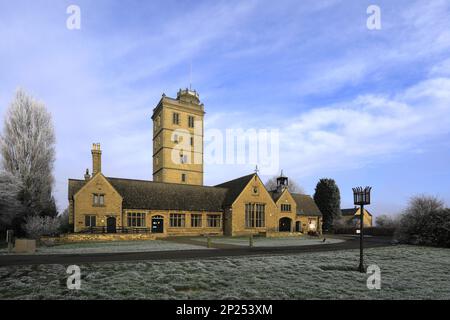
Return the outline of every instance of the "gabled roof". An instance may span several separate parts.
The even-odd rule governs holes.
[[[125,179],[105,177],[119,193],[123,198],[123,208],[128,209],[178,210],[195,211],[206,211],[217,212],[222,211],[222,205],[228,190],[224,188],[168,183],[157,182],[142,180]],[[81,188],[87,181],[82,180],[69,180],[69,199],[71,199]]]
[[[358,208],[350,208],[346,209],[341,209],[342,216],[351,216],[355,215],[356,211],[357,213]]]
[[[305,194],[291,193],[291,195],[294,199],[297,205],[297,215],[314,216],[322,216],[322,214],[311,196]]]
[[[359,209],[359,208],[356,207],[356,208],[341,209],[342,216],[352,216],[356,214]],[[368,210],[364,209],[364,211],[368,213],[371,217],[372,216],[370,212]]]
[[[245,176],[214,186],[220,188],[225,188],[228,190],[225,197],[223,205],[226,206],[231,206],[237,198],[242,192],[245,187],[247,186],[250,181],[255,175],[256,174],[252,174]]]
[[[273,191],[269,191],[269,193],[274,201],[276,203],[279,199],[281,196],[283,192],[279,192],[276,190],[271,190]]]

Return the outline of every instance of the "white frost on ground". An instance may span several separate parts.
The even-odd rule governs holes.
[[[333,238],[326,238],[325,244],[322,238],[298,237],[270,238],[262,237],[253,237],[253,245],[256,247],[271,247],[294,246],[319,245],[337,243],[343,242],[344,240]],[[212,244],[225,244],[241,246],[249,246],[249,237],[211,237]],[[206,243],[206,238],[191,238],[191,240],[197,241],[202,243]]]
[[[48,247],[42,246],[37,248],[36,254],[74,254],[97,253],[133,252],[164,251],[180,250],[203,249],[208,249],[204,246],[198,245],[200,246],[157,240],[149,240],[145,241],[121,241],[99,242],[85,242],[65,244]],[[7,254],[7,249],[0,249],[0,255]]]
[[[367,264],[377,264],[381,269],[381,290],[368,290],[366,284],[368,275],[353,270],[358,263],[359,250],[351,250],[301,254],[284,256],[240,257],[198,260],[94,264],[81,265],[82,279],[81,290],[68,290],[66,286],[67,276],[65,266],[51,265],[0,267],[0,298],[7,299],[433,299],[450,299],[450,249],[403,246],[375,248],[365,250]]]

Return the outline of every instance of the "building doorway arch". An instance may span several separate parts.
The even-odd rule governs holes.
[[[114,217],[108,217],[106,221],[107,223],[107,233],[116,233],[116,218]]]
[[[154,233],[163,233],[164,231],[164,220],[163,216],[157,215],[152,217],[152,228],[151,232]]]
[[[279,232],[291,232],[291,219],[287,217],[286,217],[279,219]]]

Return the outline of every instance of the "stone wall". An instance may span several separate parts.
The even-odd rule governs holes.
[[[65,243],[84,242],[86,241],[91,242],[100,241],[98,242],[115,241],[129,241],[150,240],[154,240],[161,237],[164,237],[164,235],[152,234],[68,234],[58,237],[43,237],[40,239],[41,243],[48,245]]]

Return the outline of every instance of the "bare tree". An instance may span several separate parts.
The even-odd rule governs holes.
[[[54,180],[52,173],[55,159],[55,136],[50,113],[46,110],[45,105],[35,100],[19,88],[6,114],[3,134],[0,140],[2,163],[5,170],[18,178],[21,182],[20,201],[26,209],[26,214],[51,215],[56,215],[56,209],[52,193],[52,188]]]
[[[290,179],[288,181],[288,188],[289,192],[294,193],[299,193],[304,194],[305,192],[303,188],[297,183],[294,180]],[[277,187],[277,180],[278,176],[274,176],[268,180],[265,184],[266,189],[270,191],[273,190],[275,190]]]
[[[19,200],[18,200],[20,189],[20,181],[13,175],[8,172],[4,171],[0,171],[0,232],[5,230],[12,225],[14,218],[22,213],[23,209]]]

